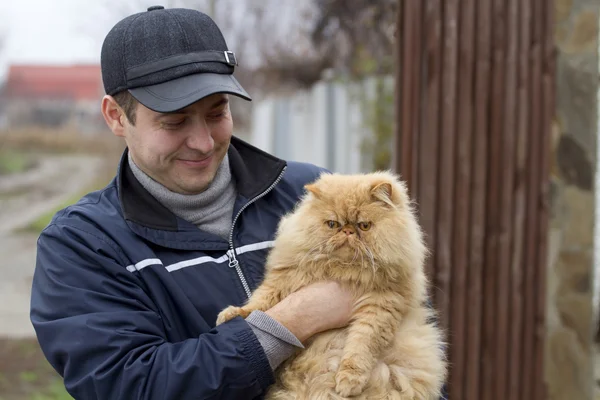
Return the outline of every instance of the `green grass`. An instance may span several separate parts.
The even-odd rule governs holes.
[[[68,393],[64,387],[64,384],[59,380],[55,380],[45,391],[31,394],[31,400],[71,400],[73,399]]]
[[[12,174],[22,172],[29,168],[31,161],[23,153],[12,151],[0,151],[0,175]]]
[[[91,192],[103,188],[108,182],[104,180],[100,179],[86,189],[73,194],[69,198],[54,209],[51,210],[42,215],[18,231],[25,233],[39,234],[45,228],[46,228],[56,213],[64,208],[69,206],[79,201],[82,197]]]
[[[21,381],[27,383],[32,383],[37,382],[39,378],[37,373],[32,371],[22,371],[19,376]]]
[[[49,211],[42,215],[20,230],[21,232],[38,234],[41,233],[44,228],[46,228],[56,213],[66,207],[75,203],[83,196],[91,191],[97,189],[92,189],[87,191],[81,192],[74,194],[56,208]]]
[[[44,357],[37,340],[33,338],[21,339],[12,339],[0,338],[0,400],[73,400],[65,388],[61,377],[57,374]]]

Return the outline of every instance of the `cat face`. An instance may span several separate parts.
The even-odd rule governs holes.
[[[384,172],[360,175],[348,175],[326,174],[314,183],[306,186],[309,194],[296,213],[293,223],[298,242],[306,245],[304,249],[310,257],[336,259],[350,266],[377,268],[383,264],[400,263],[409,256],[411,246],[422,252],[420,230],[412,213],[405,186],[392,174]]]
[[[379,236],[383,234],[381,226],[390,207],[370,195],[374,189],[369,187],[358,188],[354,187],[348,187],[343,191],[338,185],[338,190],[332,191],[324,185],[324,187],[309,187],[312,193],[316,195],[317,201],[313,202],[314,212],[319,216],[315,227],[315,234],[325,241],[324,249],[328,255],[348,261],[362,257],[373,257],[372,250]]]

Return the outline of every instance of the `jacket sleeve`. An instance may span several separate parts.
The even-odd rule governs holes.
[[[163,320],[135,274],[126,270],[125,258],[117,246],[100,232],[86,224],[69,222],[69,226],[55,223],[46,228],[38,240],[36,268],[33,279],[30,317],[43,352],[50,363],[64,379],[66,389],[76,399],[162,399],[251,399],[261,395],[273,381],[272,370],[259,342],[248,323],[239,317],[195,338],[175,343],[167,342]]]

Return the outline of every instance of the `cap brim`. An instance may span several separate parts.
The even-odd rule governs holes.
[[[252,100],[233,75],[210,73],[201,73],[186,76],[170,81],[154,85],[130,89],[130,93],[141,103],[148,108],[157,112],[172,112],[184,108],[197,101],[207,96],[218,93],[225,93],[235,95],[250,101]]]

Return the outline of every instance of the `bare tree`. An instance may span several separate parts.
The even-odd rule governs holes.
[[[332,68],[338,73],[353,78],[359,78],[369,75],[389,74],[392,70],[395,17],[397,0],[354,0],[350,2],[342,0],[313,0],[314,12],[310,17],[310,25],[306,32],[315,64],[315,69],[324,68]],[[306,61],[301,58],[296,60],[300,69],[306,69]],[[292,65],[286,65],[283,69],[291,69]]]
[[[359,79],[365,76],[390,74],[393,69],[393,49],[397,0],[315,0],[300,2],[292,0],[219,0],[218,5],[228,8],[227,18],[219,21],[226,26],[225,31],[235,38],[235,47],[244,63],[244,72],[251,76],[247,84],[262,91],[283,90],[287,88],[309,87],[323,78],[324,71],[331,70],[338,76],[345,76],[351,79]],[[243,13],[244,18],[235,18],[234,12]]]
[[[343,41],[347,43],[337,55],[336,59],[344,61],[345,66],[350,60],[350,68],[346,71],[352,75],[359,76],[367,74],[388,74],[392,71],[393,49],[395,37],[395,25],[398,0],[357,0],[350,2],[338,0],[317,0],[319,15],[312,34],[312,39],[316,46],[320,46],[329,41]],[[343,68],[339,62],[336,67]],[[366,65],[365,61],[374,61]]]

